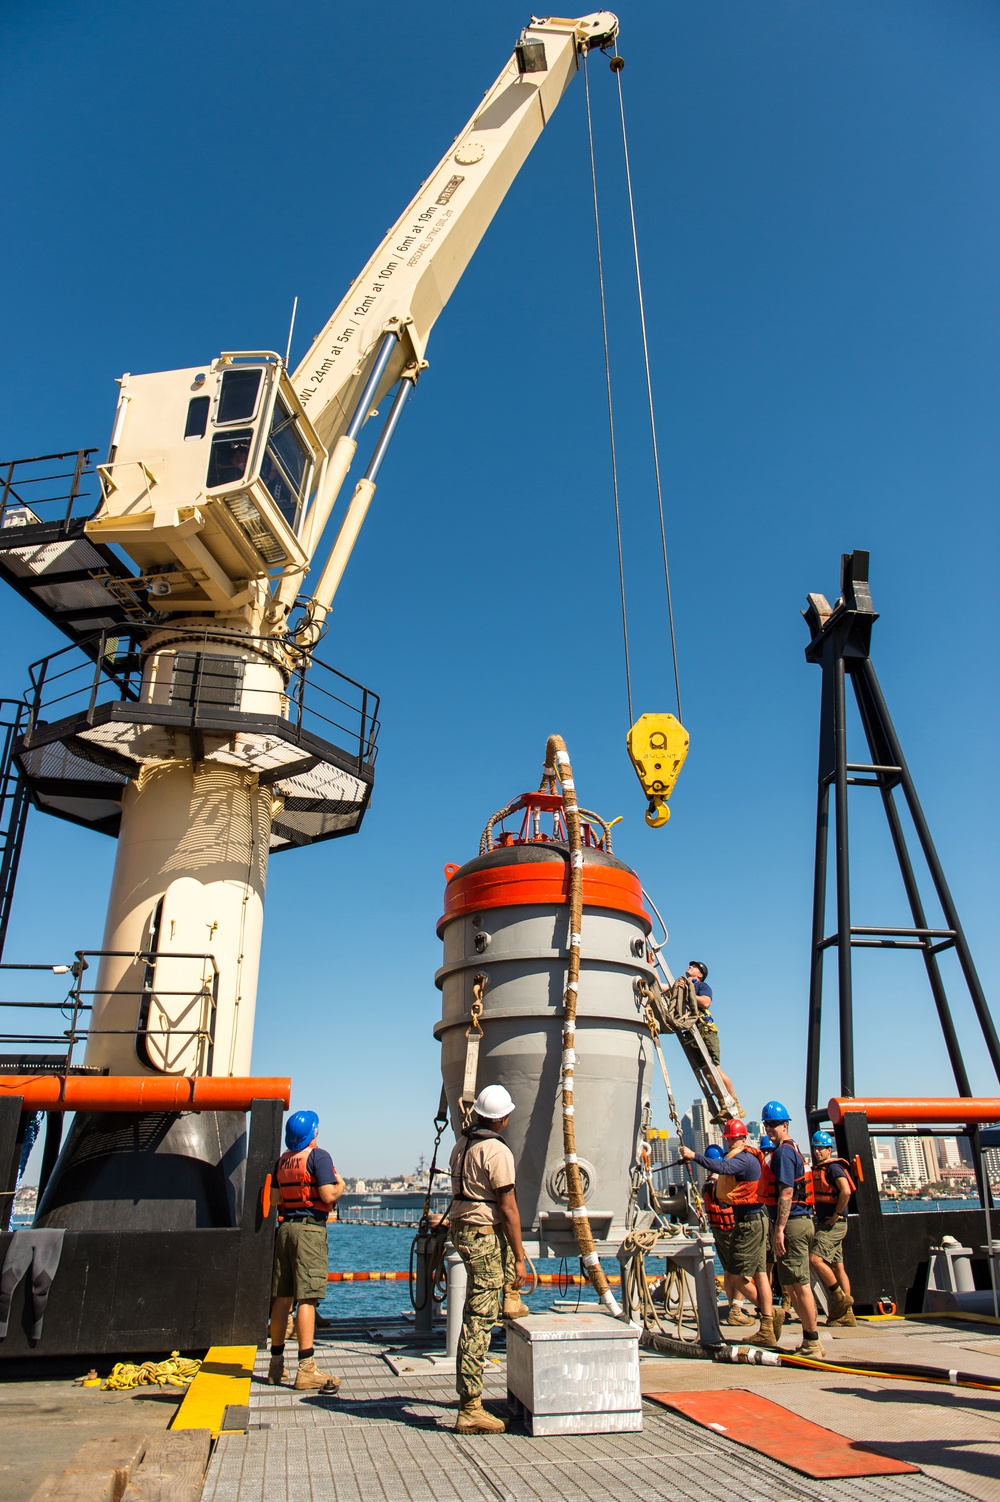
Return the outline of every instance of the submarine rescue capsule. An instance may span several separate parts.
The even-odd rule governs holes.
[[[569,937],[570,854],[567,841],[539,834],[539,811],[552,812],[560,834],[562,799],[557,794],[526,794],[512,806],[526,810],[520,838],[504,835],[494,845],[491,822],[484,836],[485,852],[450,872],[438,932],[444,943],[444,962],[435,979],[442,992],[442,1016],[434,1031],[442,1046],[442,1072],[456,1135],[463,1124],[459,1107],[476,977],[483,1003],[477,1089],[494,1082],[506,1086],[517,1106],[504,1133],[517,1164],[517,1196],[525,1237],[539,1240],[541,1255],[576,1256],[577,1248],[567,1207],[560,1099],[563,1006]],[[630,1172],[638,1151],[649,1093],[650,1041],[634,987],[637,979],[653,980],[645,943],[652,924],[644,910],[640,878],[623,862],[605,850],[584,815],[582,961],[578,998],[574,1102],[577,1149],[590,1221],[596,1241],[618,1244],[624,1235]]]

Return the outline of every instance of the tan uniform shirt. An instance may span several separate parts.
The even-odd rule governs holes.
[[[513,1188],[515,1181],[514,1157],[506,1144],[497,1138],[477,1139],[467,1146],[466,1139],[461,1137],[452,1152],[450,1162],[454,1201],[450,1213],[450,1220],[483,1225],[500,1225],[500,1218],[497,1206],[498,1190]],[[465,1157],[462,1184],[459,1177],[464,1152]]]

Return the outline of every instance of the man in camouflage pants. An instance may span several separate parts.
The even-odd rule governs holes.
[[[531,1312],[517,1294],[526,1274],[519,1213],[514,1192],[514,1159],[502,1135],[515,1104],[502,1086],[490,1086],[481,1091],[474,1105],[472,1122],[454,1148],[450,1161],[453,1201],[450,1212],[450,1239],[466,1266],[468,1282],[457,1355],[456,1382],[460,1405],[456,1433],[504,1433],[505,1423],[482,1408],[483,1369],[493,1327],[502,1312],[505,1318],[519,1318]]]

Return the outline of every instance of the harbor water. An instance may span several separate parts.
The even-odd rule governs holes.
[[[329,1271],[402,1271],[408,1268],[413,1231],[410,1227],[359,1225],[335,1221],[328,1229]],[[405,1281],[330,1283],[327,1297],[320,1306],[321,1312],[331,1318],[390,1317],[412,1313],[408,1285]],[[594,1299],[593,1291],[586,1286],[568,1285],[564,1290],[554,1284],[545,1284],[526,1297],[534,1313],[546,1311],[555,1299]],[[908,1213],[936,1208],[944,1211],[969,1208],[972,1201],[957,1199],[928,1202],[919,1200],[883,1201],[883,1209],[888,1213]],[[579,1264],[575,1260],[539,1259],[535,1264],[537,1272],[555,1275],[579,1272]],[[616,1258],[602,1259],[607,1273],[617,1273],[619,1269]]]

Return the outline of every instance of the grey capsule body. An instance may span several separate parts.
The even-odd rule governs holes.
[[[435,978],[443,996],[442,1016],[434,1031],[442,1046],[442,1068],[453,1124],[457,1132],[475,977],[485,976],[477,1088],[496,1083],[507,1087],[517,1107],[505,1132],[517,1164],[517,1196],[525,1236],[538,1236],[554,1255],[576,1252],[565,1194],[561,1089],[563,995],[567,975],[569,856],[565,844],[547,842],[504,846],[468,862],[448,881],[445,914],[437,928],[444,942],[444,963]],[[651,1044],[636,993],[637,978],[652,978],[645,945],[651,922],[643,911],[640,881],[624,863],[590,846],[584,851],[584,909],[576,1042],[574,1103],[577,1149],[593,1231],[598,1242],[622,1239],[631,1170],[638,1149],[649,1092]]]

